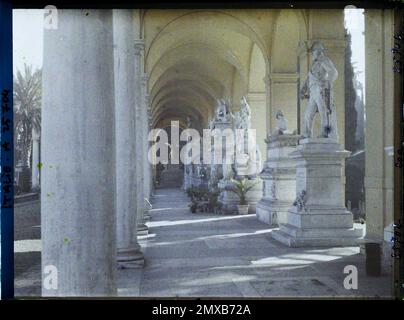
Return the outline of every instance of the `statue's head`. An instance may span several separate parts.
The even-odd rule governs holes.
[[[323,44],[322,43],[318,41],[314,41],[311,48],[310,49],[311,55],[312,53],[313,60],[316,60],[320,57],[324,55],[325,48]]]
[[[280,110],[277,111],[275,116],[277,120],[278,120],[284,117],[284,115],[282,111]]]
[[[226,107],[226,100],[222,98],[220,99],[217,100],[217,101],[219,109],[225,107]]]

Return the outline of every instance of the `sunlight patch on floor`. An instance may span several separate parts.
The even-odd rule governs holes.
[[[42,249],[41,240],[39,239],[35,239],[31,240],[22,240],[14,241],[14,252],[16,253],[35,252],[40,252]]]

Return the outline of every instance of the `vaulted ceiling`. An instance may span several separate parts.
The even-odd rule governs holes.
[[[214,111],[217,99],[226,98],[237,109],[240,98],[250,92],[265,92],[264,78],[270,69],[270,56],[274,30],[279,29],[280,10],[146,10],[143,17],[143,37],[145,41],[145,71],[149,76],[148,90],[150,94],[153,120],[153,127],[161,127],[162,123],[170,119],[180,121],[181,126],[185,127],[187,117],[191,118],[195,128],[200,129],[206,127]],[[299,39],[298,29],[294,28],[289,30],[293,39]],[[299,18],[293,13],[293,18],[299,29]],[[282,24],[279,37],[287,32]],[[288,44],[283,44],[283,50],[287,49]]]

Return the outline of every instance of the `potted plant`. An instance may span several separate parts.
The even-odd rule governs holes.
[[[247,182],[248,180],[244,178],[239,180],[231,179],[234,184],[234,188],[230,188],[229,191],[233,192],[238,195],[238,196],[240,200],[238,206],[237,204],[238,212],[241,216],[242,215],[248,214],[249,205],[246,200],[246,196],[249,190],[250,191],[256,184],[256,183],[252,184],[249,186],[247,186]]]
[[[196,213],[197,209],[197,204],[196,202],[192,202],[192,203],[188,205],[191,211],[191,213]]]

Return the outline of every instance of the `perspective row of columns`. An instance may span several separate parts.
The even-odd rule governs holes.
[[[142,71],[143,40],[139,40],[139,30],[133,19],[133,12],[129,10],[58,10],[58,29],[44,31],[43,100],[41,150],[42,169],[41,190],[42,248],[42,292],[44,296],[108,296],[116,294],[116,269],[143,266],[144,258],[137,240],[138,234],[148,231],[143,218],[151,192],[151,167],[147,159],[148,144],[147,139],[148,132],[147,77]]]

